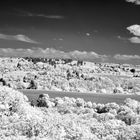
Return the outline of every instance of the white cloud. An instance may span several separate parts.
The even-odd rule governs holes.
[[[35,41],[24,35],[16,35],[12,37],[16,38],[14,39],[17,40],[30,43],[36,43],[34,44],[39,43]]]
[[[62,38],[57,39],[60,41],[61,41],[65,40]]]
[[[90,36],[90,33],[86,33],[86,36]]]
[[[126,0],[127,2],[131,2],[137,4],[135,5],[140,5],[140,0]]]
[[[132,43],[140,43],[140,25],[134,24],[136,25],[132,25],[128,27],[127,26],[127,30],[131,31],[129,32],[136,36],[129,38],[127,39]]]
[[[132,37],[128,39],[131,43],[135,43],[139,44],[140,42],[140,38],[138,37]]]
[[[20,48],[16,49],[12,48],[0,48],[0,55],[3,56],[11,56],[24,57],[28,56],[35,57],[50,57],[59,56],[61,54],[62,56],[63,52],[62,51],[58,51],[54,49],[50,48],[42,49],[43,48],[38,48],[26,49]]]
[[[123,55],[118,54],[114,55],[114,58],[117,60],[129,60],[136,59],[140,59],[140,56],[138,55]]]
[[[131,31],[129,32],[136,36],[140,36],[140,25],[134,24],[136,25],[132,25],[128,27],[127,26],[127,30]]]
[[[109,56],[104,55],[100,55],[94,52],[79,51],[77,50],[69,52],[66,52],[58,50],[51,48],[45,48],[47,49],[39,48],[26,49],[20,48],[16,49],[10,48],[0,48],[0,55],[3,56],[9,56],[22,57],[20,56],[24,57],[28,56],[33,57],[40,57],[55,58],[53,57],[58,58],[69,58],[79,60],[81,60],[94,61],[94,60],[102,62],[108,59]]]
[[[38,14],[34,14],[33,16],[46,18],[53,19],[63,19],[64,17],[65,16],[57,15],[50,15]]]
[[[82,51],[74,50],[76,51],[72,51],[67,54],[72,58],[84,60],[95,61],[93,60],[98,60],[102,62],[108,60],[108,57],[110,56],[104,55],[100,55],[96,53],[91,51],[92,52]]]
[[[117,37],[119,40],[125,41],[124,42],[128,41],[128,38],[120,36],[119,34]]]
[[[30,43],[37,44],[41,44],[39,42],[35,41],[24,35],[19,34],[21,35],[10,35],[0,34],[0,39],[11,40],[20,41]]]
[[[113,55],[115,56],[105,55],[100,55],[96,53],[91,51],[91,52],[75,50],[75,51],[66,52],[54,49],[55,48],[48,48],[42,49],[44,48],[38,48],[26,49],[20,48],[16,49],[12,48],[0,48],[0,56],[9,57],[38,57],[55,58],[61,58],[65,59],[67,58],[75,60],[81,60],[95,62],[113,63],[130,63],[139,64],[140,58],[140,56],[138,55],[128,55],[122,54],[124,55],[119,54]]]
[[[12,38],[8,35],[2,34],[0,34],[0,39],[5,39],[10,40]]]
[[[51,19],[63,19],[64,17],[65,16],[59,15],[47,15],[43,14],[31,13],[31,12],[19,9],[15,9],[16,13],[16,15],[22,16],[33,17],[39,17]]]

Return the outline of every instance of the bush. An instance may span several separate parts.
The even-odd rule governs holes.
[[[10,139],[18,140],[22,139],[29,140],[41,140],[45,139],[50,140],[130,140],[140,140],[140,135],[139,131],[140,129],[139,120],[140,116],[137,110],[139,106],[139,102],[129,99],[126,100],[123,105],[119,105],[115,103],[102,104],[98,104],[89,102],[85,102],[83,99],[79,98],[75,99],[66,97],[62,98],[51,98],[45,94],[40,95],[38,99],[38,107],[33,107],[28,103],[28,98],[21,93],[5,86],[0,88],[0,139],[5,140]]]
[[[27,89],[37,89],[38,87],[37,88],[37,83],[33,80],[31,80],[29,86],[28,85]]]

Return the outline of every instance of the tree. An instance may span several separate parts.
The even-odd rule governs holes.
[[[27,89],[37,89],[37,82],[36,82],[33,80],[32,79]]]
[[[131,71],[129,72],[132,72],[134,74],[136,70],[133,68],[129,70]]]
[[[2,82],[2,85],[5,86],[7,85],[6,81],[2,78],[0,78],[0,82]]]

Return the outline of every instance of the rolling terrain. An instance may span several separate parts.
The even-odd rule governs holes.
[[[86,93],[96,93],[101,94],[99,93],[108,94],[129,94],[129,95],[133,94],[135,95],[140,93],[140,70],[138,66],[129,65],[123,64],[115,64],[101,63],[97,64],[97,63],[83,61],[67,59],[55,59],[35,58],[0,58],[0,81],[1,85],[4,85],[18,90],[25,89],[31,89],[51,91],[73,92]]]

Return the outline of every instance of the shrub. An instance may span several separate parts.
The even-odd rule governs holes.
[[[37,88],[37,83],[33,80],[31,80],[29,86],[28,85],[27,89],[37,89],[38,87]]]
[[[40,95],[38,99],[38,107],[33,107],[28,103],[28,98],[21,93],[5,86],[0,87],[0,139],[5,140],[24,140],[22,139],[29,140],[46,140],[44,139],[51,140],[140,140],[140,127],[139,123],[140,117],[137,111],[137,107],[139,106],[139,102],[129,99],[126,100],[123,105],[119,105],[115,103],[102,104],[98,104],[84,101],[83,99],[79,98],[77,99],[65,97],[63,98],[58,97],[53,99],[48,96],[49,95],[44,94]]]

